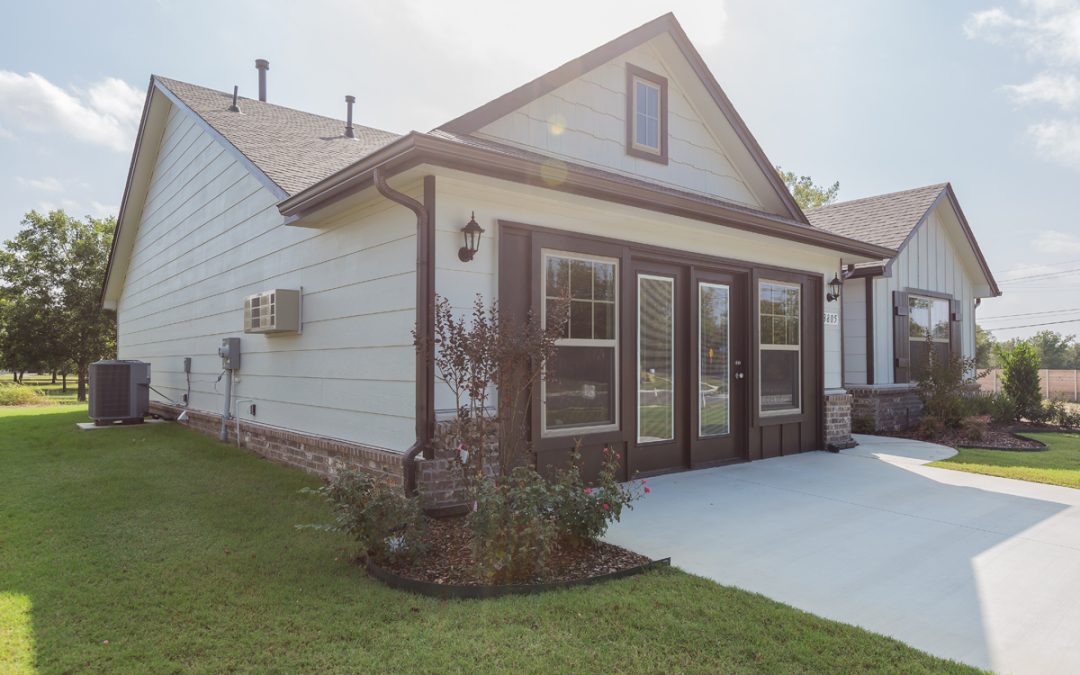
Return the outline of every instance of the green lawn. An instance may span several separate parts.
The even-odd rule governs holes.
[[[51,403],[58,405],[77,405],[77,378],[72,375],[68,377],[67,385],[67,391],[63,391],[62,379],[58,377],[56,384],[52,384],[51,376],[27,374],[23,379],[23,385],[37,390]],[[12,383],[11,374],[0,376],[0,387]]]
[[[672,570],[578,590],[489,601],[439,601],[386,589],[348,561],[349,543],[344,537],[294,529],[293,524],[325,520],[323,504],[297,491],[317,481],[171,424],[78,432],[73,424],[86,418],[79,408],[0,409],[0,672],[221,672],[225,671],[616,672],[959,672],[967,669],[857,628],[821,619],[758,596]]]
[[[1025,435],[1042,442],[1050,447],[1047,451],[1033,452],[1003,451],[979,449],[959,449],[957,455],[949,459],[937,462],[930,465],[951,469],[1075,488],[1080,488],[1080,435],[1072,433],[1032,433]]]

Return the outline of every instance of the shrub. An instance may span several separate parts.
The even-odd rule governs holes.
[[[1017,418],[1016,407],[1009,395],[1003,392],[1000,392],[989,396],[990,406],[990,416],[993,423],[1002,425],[1014,423]]]
[[[0,406],[11,406],[38,405],[46,403],[47,401],[42,392],[31,387],[17,384],[2,384],[0,387]]]
[[[870,417],[864,416],[854,417],[852,421],[852,433],[861,434],[874,434],[876,431],[875,421]]]
[[[424,522],[417,498],[407,498],[401,491],[378,482],[369,475],[335,466],[335,474],[327,483],[316,489],[306,488],[301,492],[319,495],[330,504],[333,510],[335,522],[329,525],[298,525],[302,528],[347,532],[360,544],[362,553],[381,563],[413,560],[424,551]]]
[[[947,427],[944,421],[940,418],[936,416],[928,414],[924,414],[920,420],[916,430],[917,435],[924,440],[931,440],[939,438],[945,433]]]
[[[937,419],[943,426],[953,428],[958,427],[968,408],[969,392],[975,381],[975,366],[974,359],[951,355],[946,358],[938,358],[935,351],[931,348],[929,365],[917,382],[917,391],[924,405],[924,415]]]
[[[605,447],[603,451],[603,464],[596,486],[590,487],[585,485],[579,468],[580,456],[576,451],[572,457],[571,466],[560,472],[552,490],[553,497],[551,509],[556,525],[560,542],[569,547],[586,546],[599,540],[612,522],[618,522],[624,508],[632,508],[631,503],[651,490],[644,480],[623,484],[618,481],[620,462],[619,454]]]
[[[976,416],[963,418],[960,426],[961,432],[966,439],[973,441],[982,441],[985,437],[988,431],[988,423],[985,418]]]
[[[550,512],[551,488],[548,482],[533,469],[526,467],[517,467],[501,481],[483,480],[474,488],[474,509],[466,519],[473,534],[473,553],[482,575],[491,583],[505,583],[527,580],[537,575],[544,567],[557,536],[557,528]]]
[[[965,417],[978,416],[990,416],[993,412],[994,402],[993,400],[994,394],[977,391],[969,393],[965,398]]]
[[[1059,400],[1045,402],[1042,414],[1042,421],[1049,424],[1053,424],[1065,428],[1074,428],[1080,425],[1080,413],[1075,412],[1063,402]]]
[[[1042,408],[1042,398],[1039,373],[1040,359],[1036,350],[1026,342],[1020,342],[1010,349],[1004,349],[999,352],[999,359],[1003,367],[1002,380],[1003,391],[1008,395],[1015,407],[1014,421],[1024,417],[1035,422],[1041,418]]]

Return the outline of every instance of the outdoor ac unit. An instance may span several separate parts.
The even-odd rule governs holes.
[[[149,410],[150,364],[145,362],[118,360],[103,360],[89,365],[89,417],[98,425],[108,425],[116,422],[129,423],[141,423]]]
[[[249,296],[245,299],[244,312],[244,332],[265,334],[291,332],[301,332],[301,290],[273,289]]]

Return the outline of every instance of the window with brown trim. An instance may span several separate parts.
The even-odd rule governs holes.
[[[762,280],[759,285],[760,359],[760,412],[764,415],[796,413],[801,412],[801,288],[799,284]]]
[[[908,296],[909,311],[908,316],[908,324],[909,354],[912,380],[917,381],[923,376],[930,364],[931,351],[936,361],[941,362],[949,358],[951,338],[950,321],[950,303],[948,299],[921,296],[912,294]]]
[[[667,79],[630,64],[627,64],[627,76],[626,97],[627,153],[633,156],[667,164]]]

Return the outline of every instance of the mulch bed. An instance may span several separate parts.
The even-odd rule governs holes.
[[[480,576],[471,551],[472,534],[462,517],[443,519],[428,519],[428,551],[413,563],[387,564],[383,568],[397,575],[415,580],[449,585],[484,586],[488,582]],[[592,546],[581,548],[564,548],[556,546],[549,557],[547,569],[538,577],[520,583],[548,584],[573,581],[615,573],[651,563],[649,558],[611,544],[600,542]]]
[[[1017,432],[1041,430],[1024,426],[1016,427],[1009,427],[992,425],[983,433],[981,438],[973,438],[956,429],[948,429],[942,434],[933,438],[925,438],[913,430],[889,432],[881,433],[887,436],[919,440],[955,448],[973,448],[1018,451],[1039,451],[1044,450],[1048,447],[1037,441],[1019,436]]]

